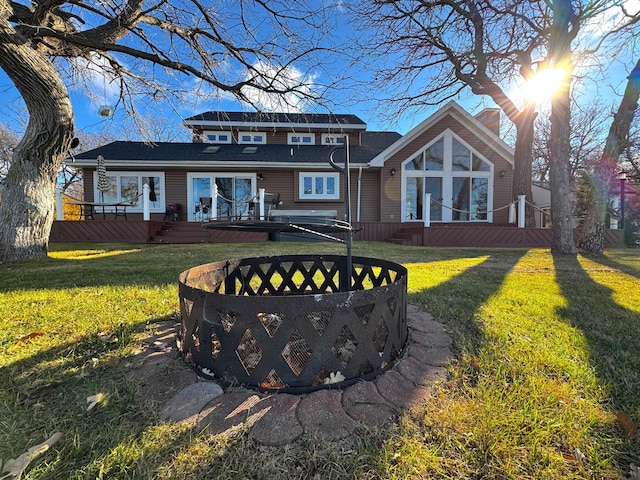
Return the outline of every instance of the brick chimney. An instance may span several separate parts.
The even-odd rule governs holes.
[[[487,128],[499,137],[500,135],[500,116],[501,110],[498,108],[486,108],[476,115],[475,118],[483,124]]]

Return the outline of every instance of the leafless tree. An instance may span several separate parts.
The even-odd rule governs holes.
[[[604,248],[604,225],[611,186],[611,182],[619,162],[625,153],[632,158],[631,153],[639,147],[632,143],[631,126],[638,110],[638,101],[640,97],[640,60],[638,60],[628,77],[625,90],[617,109],[614,114],[600,161],[594,164],[590,174],[590,193],[591,198],[590,207],[582,224],[580,237],[578,243],[579,247],[591,253],[602,253]]]
[[[376,73],[375,86],[379,91],[384,84],[392,93],[387,100],[399,111],[418,106],[432,106],[460,96],[469,90],[474,94],[488,96],[516,126],[513,194],[531,196],[531,172],[536,104],[529,99],[520,106],[508,95],[508,88],[518,81],[526,81],[545,68],[564,68],[566,73],[562,87],[553,100],[548,144],[552,198],[552,251],[559,253],[575,253],[569,192],[566,187],[571,184],[569,161],[570,146],[571,84],[574,77],[573,62],[573,43],[584,24],[617,4],[603,0],[583,1],[560,0],[525,2],[521,0],[482,1],[460,0],[428,1],[420,0],[401,2],[379,0],[374,2],[361,2],[360,23],[373,32],[373,40],[366,38],[363,43],[375,57]],[[533,225],[533,210],[527,209],[527,225]]]
[[[576,106],[571,117],[570,126],[570,150],[569,159],[570,177],[575,178],[582,174],[594,161],[602,155],[602,146],[605,136],[606,124],[609,118],[607,108],[600,102],[596,101],[584,107]],[[548,145],[550,133],[550,124],[548,115],[540,114],[536,120],[535,127],[535,136],[533,146],[533,155],[534,159],[532,173],[534,181],[543,182],[549,182],[549,152]]]
[[[119,104],[131,112],[135,110],[136,100],[142,98],[163,99],[172,94],[188,93],[187,80],[196,78],[218,95],[230,95],[253,104],[260,103],[256,92],[278,95],[288,105],[315,97],[309,78],[298,73],[307,70],[303,62],[319,50],[317,37],[325,31],[311,23],[314,17],[302,2],[239,0],[235,2],[214,2],[210,0],[182,0],[147,3],[140,0],[127,0],[107,2],[44,0],[23,3],[7,0],[0,0],[0,66],[10,78],[26,105],[29,115],[29,122],[23,137],[14,150],[9,169],[1,187],[0,220],[0,261],[16,261],[46,256],[53,215],[54,191],[58,169],[68,152],[74,136],[74,117],[68,88],[77,86],[97,73],[110,86],[116,83],[119,94]]]
[[[369,54],[376,54],[376,88],[386,84],[392,93],[386,103],[394,106],[394,111],[402,111],[409,108],[434,106],[463,95],[465,91],[488,97],[499,106],[516,128],[514,160],[513,196],[524,195],[531,199],[531,171],[536,101],[527,99],[520,106],[508,93],[508,87],[518,81],[525,82],[547,65],[543,55],[545,43],[544,32],[549,28],[551,20],[544,2],[524,2],[520,0],[488,1],[455,0],[395,2],[379,0],[375,2],[363,2],[360,13],[364,27],[373,31],[372,37],[364,42]],[[526,215],[526,225],[534,225],[534,210],[528,205]],[[388,64],[380,59],[381,52],[387,52]]]

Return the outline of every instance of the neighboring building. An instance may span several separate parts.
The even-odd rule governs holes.
[[[244,219],[251,215],[252,203],[260,187],[279,196],[278,210],[335,212],[343,219],[345,209],[343,177],[328,163],[332,151],[337,164],[344,164],[344,149],[334,150],[348,137],[351,172],[351,208],[353,221],[424,223],[424,193],[431,193],[430,217],[432,222],[507,224],[512,193],[513,150],[499,138],[499,111],[489,108],[475,118],[452,101],[403,136],[393,132],[369,132],[365,123],[355,115],[209,112],[186,119],[183,123],[193,131],[193,143],[147,143],[118,141],[75,156],[75,165],[83,168],[85,200],[110,202],[129,201],[134,205],[128,208],[129,218],[142,218],[141,192],[144,182],[152,186],[151,220],[162,220],[169,205],[180,204],[180,220],[199,222],[213,213],[206,210],[216,184],[218,188],[217,212],[213,216],[219,219]],[[105,159],[109,188],[99,192],[96,165],[98,154]]]

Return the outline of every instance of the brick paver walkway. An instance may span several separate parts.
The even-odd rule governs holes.
[[[200,428],[207,428],[212,435],[227,433],[240,428],[249,428],[249,435],[257,442],[264,445],[281,446],[294,441],[306,431],[315,433],[328,440],[345,438],[354,432],[359,422],[377,425],[393,422],[401,411],[426,400],[430,396],[432,384],[446,379],[446,366],[451,357],[451,339],[445,331],[443,325],[413,305],[408,305],[409,343],[403,355],[393,367],[372,381],[363,381],[342,389],[320,390],[304,395],[295,395],[282,393],[262,394],[243,388],[224,389],[214,382],[198,378],[194,371],[186,367],[177,352],[174,334],[176,325],[170,322],[159,324],[154,335],[145,339],[143,351],[130,363],[128,378],[139,383],[141,395],[158,403],[160,420],[170,422],[189,422]]]

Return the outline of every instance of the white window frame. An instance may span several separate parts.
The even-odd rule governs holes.
[[[204,139],[205,143],[224,144],[228,144],[232,143],[232,133],[226,131],[222,132],[208,131],[203,131]],[[224,136],[228,137],[224,140],[220,140],[220,136]]]
[[[241,130],[238,134],[238,144],[266,144],[266,132],[256,132],[244,131],[243,133]],[[243,139],[243,136],[250,136],[249,140]]]
[[[306,133],[302,134],[298,133],[288,133],[288,145],[315,145],[315,141],[316,137],[314,133]]]
[[[406,182],[406,177],[442,177],[442,194],[443,198],[442,219],[434,222],[487,223],[493,223],[493,217],[494,173],[495,165],[484,156],[451,130],[447,129],[427,144],[407,157],[402,163],[402,185],[401,217],[403,222],[422,222],[424,219],[407,220]],[[453,220],[452,209],[453,177],[480,178],[488,178],[487,218],[480,220]],[[479,158],[490,166],[488,171],[452,171],[452,143],[454,138]],[[443,170],[405,170],[405,165],[411,162],[416,156],[421,155],[440,139],[444,139],[443,152]]]
[[[144,208],[142,198],[144,180],[143,182],[144,177],[159,177],[159,185],[155,185],[159,190],[156,202],[150,202],[150,213],[164,213],[166,204],[165,197],[165,172],[122,171],[113,171],[107,170],[107,177],[116,177],[116,196],[112,203],[126,202],[130,200],[122,197],[121,182],[121,177],[138,177],[138,193],[140,196],[137,204],[126,208],[130,212],[143,212]],[[101,193],[98,189],[98,175],[96,171],[93,172],[94,202],[101,202]]]
[[[344,139],[346,135],[345,134],[329,133],[323,133],[321,137],[321,141],[322,145],[341,145],[345,143]],[[338,141],[338,140],[342,139],[342,142]]]
[[[298,176],[299,186],[298,196],[300,200],[340,200],[340,174],[337,172],[299,172]],[[317,179],[323,179],[323,193],[319,194],[315,192],[315,191],[309,194],[304,192],[304,179],[310,177],[312,180],[312,188],[315,190]],[[330,178],[334,179],[334,193],[330,194],[326,193],[327,179]]]
[[[193,182],[194,178],[202,178],[209,179],[211,190],[208,195],[213,196],[213,187],[216,183],[216,179],[221,178],[249,179],[251,183],[251,196],[257,198],[257,176],[255,173],[241,172],[201,172],[193,171],[187,173],[187,193],[186,220],[191,222],[198,221],[202,221],[202,218],[198,218],[195,211],[195,205],[198,200],[193,189]]]

